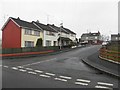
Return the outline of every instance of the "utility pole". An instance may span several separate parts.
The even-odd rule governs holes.
[[[62,46],[61,37],[61,29],[63,25],[63,23],[60,23],[60,51]]]

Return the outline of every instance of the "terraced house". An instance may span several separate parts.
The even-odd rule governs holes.
[[[59,46],[61,44],[63,46],[68,45],[72,42],[75,42],[76,38],[76,33],[75,33],[72,31],[62,26],[63,27],[58,27],[54,25],[48,24],[47,25],[40,23],[37,19],[36,23],[35,21],[29,22],[22,20],[19,18],[15,19],[17,18],[12,18],[10,17],[3,27],[2,30],[2,43],[3,41],[2,47],[5,48],[13,48],[30,47],[35,47],[40,39],[41,41],[41,45],[39,46]]]

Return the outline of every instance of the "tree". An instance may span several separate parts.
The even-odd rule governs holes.
[[[37,41],[36,45],[37,47],[41,47],[43,43],[42,37],[41,39],[40,37]]]

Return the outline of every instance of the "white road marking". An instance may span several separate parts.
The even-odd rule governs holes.
[[[50,78],[50,76],[42,74],[39,75],[42,77]]]
[[[39,73],[43,73],[43,71],[38,70],[34,70],[34,71]]]
[[[31,74],[35,74],[33,75],[37,74],[37,73],[29,71],[28,73]]]
[[[56,60],[56,58],[51,59],[42,61],[29,64],[23,65],[21,66],[28,66],[37,64],[50,61]]]
[[[59,76],[60,78],[71,79],[72,79],[72,77],[64,76]]]
[[[79,79],[77,79],[77,81],[86,82],[88,83],[92,81],[89,80]]]
[[[19,71],[25,72],[27,71],[23,69],[19,69]]]
[[[4,66],[2,67],[8,68],[8,66]]]
[[[65,79],[57,78],[53,78],[56,80],[67,82],[67,80]]]
[[[16,66],[19,68],[24,68],[21,66]]]
[[[14,70],[18,70],[18,68],[14,67],[11,68]]]
[[[0,65],[1,68],[3,66],[1,65]]]
[[[44,73],[51,76],[55,76],[55,74],[51,73]]]
[[[113,86],[113,84],[101,82],[97,82],[97,84],[104,85]]]
[[[97,88],[102,88],[111,90],[113,89],[108,87],[102,86],[97,85],[97,86],[94,87]]]
[[[34,70],[31,68],[24,68],[27,70]]]
[[[87,87],[88,83],[76,82],[75,83],[75,84],[82,85],[86,85]]]

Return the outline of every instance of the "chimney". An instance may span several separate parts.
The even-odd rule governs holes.
[[[21,20],[20,19],[19,16],[17,19]]]
[[[39,20],[35,21],[38,23],[39,23]]]

